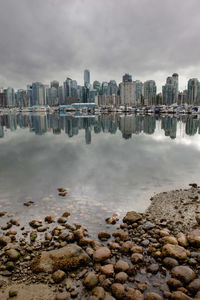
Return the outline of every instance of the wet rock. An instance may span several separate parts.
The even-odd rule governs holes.
[[[131,252],[134,253],[143,253],[143,248],[141,246],[135,245],[131,248]]]
[[[192,298],[188,296],[184,293],[180,291],[175,291],[177,292],[173,292],[171,295],[171,299],[174,300],[192,300]]]
[[[13,228],[11,228],[7,233],[7,235],[16,235],[17,234],[17,230]]]
[[[62,215],[62,217],[67,218],[71,215],[70,214],[69,212],[64,212]]]
[[[116,238],[120,238],[118,239],[122,241],[127,241],[129,239],[129,235],[128,232],[120,231],[116,231],[118,232],[114,232],[112,235]]]
[[[178,243],[175,237],[171,236],[166,236],[162,238],[162,242],[165,244],[169,244],[168,243],[170,244],[177,245]]]
[[[188,251],[187,253],[186,249],[181,246],[169,244],[167,244],[163,246],[162,250],[162,254],[165,256],[170,256],[174,258],[181,259],[186,259],[187,257]]]
[[[31,232],[30,233],[30,241],[33,242],[36,240],[37,236],[37,231],[33,231]]]
[[[198,229],[196,229],[194,230],[187,235],[187,238],[189,242],[192,246],[200,247],[200,230]]]
[[[114,272],[114,269],[112,264],[108,264],[101,267],[101,272],[106,275],[108,276],[112,276]]]
[[[188,185],[194,188],[197,188],[199,186],[195,183],[191,183]]]
[[[178,288],[183,286],[183,284],[180,280],[173,278],[169,278],[167,282],[167,283],[170,288],[170,289],[175,290],[179,289]]]
[[[128,253],[131,249],[133,247],[133,243],[131,241],[127,241],[123,243],[121,249],[122,252],[124,253]]]
[[[41,226],[41,222],[36,220],[33,220],[29,222],[29,225],[33,228],[37,228]]]
[[[46,226],[41,226],[37,228],[38,233],[39,232],[43,232],[47,230],[49,228]]]
[[[11,242],[11,238],[7,236],[0,236],[0,247],[4,247],[5,246],[9,243]]]
[[[58,270],[52,274],[52,279],[53,277],[54,282],[59,283],[64,280],[64,279],[66,276],[65,272],[61,270]]]
[[[200,279],[198,278],[196,279],[195,279],[191,282],[190,283],[188,286],[188,290],[192,292],[193,293],[195,293],[200,290]]]
[[[10,260],[14,261],[18,260],[19,256],[20,258],[20,253],[16,250],[14,249],[10,249],[6,251],[6,255],[10,258]]]
[[[106,259],[110,258],[111,254],[111,252],[109,248],[105,247],[101,247],[99,248],[93,253],[93,257],[94,261],[99,262],[105,261]]]
[[[170,269],[174,267],[179,265],[178,261],[176,259],[169,257],[165,257],[163,261],[163,262],[166,267]]]
[[[144,258],[142,254],[138,253],[133,253],[131,257],[131,262],[136,264],[140,262],[143,262]]]
[[[143,247],[148,247],[150,243],[151,242],[147,239],[146,239],[142,241],[141,244]]]
[[[144,297],[142,293],[138,290],[132,288],[128,288],[126,293],[125,295],[125,299],[128,300],[144,300]]]
[[[168,236],[170,235],[168,231],[166,230],[160,230],[159,233],[161,237]]]
[[[1,211],[0,213],[0,217],[4,216],[8,213],[5,211]]]
[[[163,298],[158,294],[154,292],[148,292],[145,296],[145,300],[163,300]]]
[[[110,295],[106,294],[108,295],[105,295],[104,300],[115,300],[115,298],[114,298]]]
[[[145,230],[149,230],[155,228],[155,224],[151,223],[153,222],[147,221],[146,223],[142,225],[142,228]]]
[[[112,284],[111,288],[112,294],[116,299],[124,299],[125,294],[125,290],[123,285],[119,283],[116,283]]]
[[[78,267],[86,264],[90,262],[90,258],[89,257],[83,249],[75,244],[71,244],[59,249],[50,251],[42,252],[41,255],[35,257],[32,264],[32,270],[35,272],[46,272],[51,273],[59,269],[62,269],[67,271],[73,268],[77,268]]]
[[[104,297],[105,293],[104,289],[101,287],[98,286],[94,288],[92,292],[94,295],[95,297],[96,295],[97,299],[101,300],[106,299]]]
[[[147,271],[151,273],[157,273],[159,269],[159,265],[155,263],[152,264],[147,267]]]
[[[186,235],[181,232],[180,231],[177,235],[177,240],[180,245],[184,247],[187,247],[188,245],[188,241]]]
[[[103,241],[104,241],[108,240],[111,236],[109,233],[102,231],[98,233],[98,238]]]
[[[126,262],[122,260],[121,260],[117,261],[117,262],[114,267],[117,272],[121,271],[126,272],[129,268],[129,264]]]
[[[45,222],[50,223],[51,223],[55,222],[55,218],[52,216],[46,216],[45,218]]]
[[[62,224],[66,223],[67,219],[66,221],[66,218],[62,217],[59,217],[57,221],[57,222]]]
[[[27,201],[29,202],[25,202],[24,205],[25,206],[29,207],[30,206],[35,203],[32,201]]]
[[[56,295],[55,300],[68,300],[69,298],[69,294],[66,292],[62,292],[64,293],[60,293]]]
[[[109,242],[108,245],[111,249],[118,250],[120,249],[120,247],[119,243],[113,242]]]
[[[108,217],[110,218],[106,218],[105,220],[107,224],[112,224],[112,225],[116,224],[116,220],[117,221],[115,217]]]
[[[186,266],[178,266],[174,267],[171,271],[172,277],[173,275],[176,279],[177,278],[186,283],[188,283],[195,279],[196,276],[194,272],[190,267]]]
[[[93,289],[98,283],[98,279],[97,275],[93,272],[88,272],[83,281],[84,286],[88,289]]]
[[[126,216],[123,218],[123,222],[125,223],[132,224],[142,219],[142,215],[134,211],[129,211],[131,212],[127,212]]]
[[[58,187],[57,190],[59,192],[66,192],[68,190],[66,188],[62,187]]]
[[[11,287],[13,288],[10,288],[9,293],[9,297],[12,297],[10,298],[15,297],[16,297],[18,293],[17,289],[15,287]]]
[[[125,283],[127,281],[128,277],[128,275],[124,272],[121,272],[117,273],[115,277],[115,281],[121,283]]]

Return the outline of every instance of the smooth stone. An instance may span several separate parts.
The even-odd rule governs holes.
[[[187,235],[187,238],[189,242],[192,246],[200,247],[200,230],[198,229],[196,229],[194,230]]]
[[[117,273],[115,277],[115,281],[121,283],[125,283],[127,281],[128,277],[128,275],[124,272],[121,272]]]
[[[162,238],[162,242],[165,244],[167,244],[170,243],[168,244],[178,245],[177,239],[175,237],[171,236],[166,236]]]
[[[193,293],[195,293],[200,290],[200,279],[198,278],[196,279],[195,279],[191,282],[190,283],[188,286],[188,290],[189,290]]]
[[[173,290],[179,289],[178,288],[183,286],[183,284],[180,280],[173,278],[169,278],[167,282],[168,286]]]
[[[188,246],[188,242],[187,238],[185,234],[181,232],[180,231],[177,235],[177,240],[180,245],[184,247],[187,247]]]
[[[102,231],[98,233],[98,238],[103,241],[104,241],[108,240],[111,236],[109,233]]]
[[[175,291],[177,292],[173,292],[171,295],[171,299],[174,300],[192,300],[192,298],[188,296],[184,293],[180,291]]]
[[[117,299],[124,299],[125,293],[125,289],[123,285],[119,283],[114,283],[113,285],[112,283],[111,289],[113,296]]]
[[[112,276],[114,272],[114,269],[112,264],[108,264],[101,267],[101,272],[106,275],[108,276]]]
[[[130,288],[128,287],[125,297],[126,300],[144,300],[144,296],[143,295],[140,291],[133,288]]]
[[[151,273],[157,273],[159,269],[159,265],[155,263],[152,264],[147,267],[147,271]]]
[[[122,260],[118,260],[114,267],[116,271],[121,271],[126,272],[129,268],[129,264],[126,262]]]
[[[96,295],[97,299],[102,300],[104,299],[105,292],[103,288],[98,286],[94,288],[92,292],[94,295],[95,297]]]
[[[194,272],[190,267],[186,266],[178,266],[174,267],[171,271],[172,277],[173,275],[176,279],[177,278],[186,283],[188,283],[195,279],[196,276]]]
[[[18,260],[19,256],[20,258],[20,253],[16,250],[14,249],[10,249],[6,251],[7,256],[12,260],[14,261]]]
[[[135,245],[131,248],[131,252],[134,253],[143,253],[143,248],[141,246]]]
[[[188,251],[187,253],[186,249],[181,246],[169,244],[167,244],[163,246],[162,250],[162,254],[165,256],[169,256],[179,259],[186,259],[187,257]]]
[[[57,294],[55,300],[68,300],[69,298],[69,294],[66,292],[61,293]]]
[[[91,289],[93,289],[98,283],[98,279],[97,275],[93,272],[88,272],[85,277],[83,281],[84,286],[86,286],[86,288]]]
[[[154,292],[148,292],[147,294],[146,292],[145,299],[146,300],[163,300],[163,297],[162,297],[158,294]]]
[[[66,276],[65,272],[61,270],[58,270],[52,274],[52,279],[53,277],[54,282],[59,283],[64,280],[64,279]]]
[[[144,258],[142,254],[138,253],[133,253],[131,256],[131,262],[133,263],[137,263],[145,261],[144,260]]]
[[[165,257],[163,261],[164,265],[169,268],[171,269],[172,268],[179,265],[178,261],[176,259],[169,257]]]
[[[109,248],[105,247],[102,247],[98,248],[95,252],[94,250],[93,257],[94,261],[99,262],[105,261],[106,259],[110,258],[111,254],[111,252]]]

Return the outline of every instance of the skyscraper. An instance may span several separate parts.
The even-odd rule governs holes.
[[[178,75],[179,74],[175,73],[171,76],[167,77],[166,82],[166,83],[162,88],[163,100],[163,104],[170,105],[177,102],[178,100]]]
[[[156,104],[155,103],[156,95],[157,87],[156,89],[156,84],[154,80],[149,80],[145,82],[144,83],[144,100],[145,104],[150,105]]]
[[[84,72],[84,86],[89,86],[90,84],[90,71],[87,69],[85,69]]]
[[[36,82],[32,83],[32,103],[30,104],[35,105],[44,105],[45,103],[45,89],[43,84],[39,82]]]
[[[200,83],[198,79],[194,78],[193,78],[188,81],[188,103],[191,104],[200,105]]]
[[[132,82],[132,75],[131,75],[127,73],[124,75],[123,74],[122,81],[125,82]]]

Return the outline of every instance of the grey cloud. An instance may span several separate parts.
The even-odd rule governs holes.
[[[82,0],[71,1],[57,0],[22,0],[18,1],[8,0],[1,0],[0,21],[0,64],[1,68],[0,75],[0,85],[11,85],[15,87],[24,87],[27,83],[37,80],[45,82],[54,79],[58,79],[62,82],[66,76],[72,76],[82,83],[82,72],[85,67],[90,68],[92,79],[104,80],[115,79],[119,82],[124,72],[132,72],[133,78],[142,80],[155,79],[160,87],[164,83],[166,75],[176,72],[183,76],[180,88],[184,88],[186,78],[199,76],[199,52],[200,48],[199,35],[200,20],[199,16],[200,4],[199,0],[169,0],[165,1],[155,0],[127,0],[123,1],[117,0],[106,1]]]

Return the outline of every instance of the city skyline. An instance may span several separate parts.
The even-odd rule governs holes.
[[[1,2],[0,21],[0,32],[1,40],[0,63],[1,67],[0,78],[0,86],[11,86],[15,88],[25,88],[26,82],[33,82],[37,81],[48,82],[55,78],[61,82],[67,73],[83,85],[82,73],[78,70],[88,68],[93,70],[93,79],[100,81],[113,79],[120,83],[121,75],[126,72],[133,74],[134,78],[140,78],[143,82],[152,78],[157,82],[158,91],[161,91],[165,78],[175,70],[180,75],[179,82],[180,90],[184,90],[187,84],[187,78],[199,78],[199,71],[200,67],[199,54],[200,43],[198,38],[200,21],[198,13],[200,6],[199,0],[184,1],[176,0],[176,9],[172,0],[162,2],[158,0],[126,1],[120,2],[112,0],[108,3],[104,1],[79,0],[73,1],[55,0],[39,1],[21,0],[20,4],[10,0]]]

